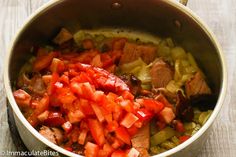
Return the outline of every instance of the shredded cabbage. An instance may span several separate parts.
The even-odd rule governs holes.
[[[131,73],[136,76],[136,77],[142,81],[142,88],[146,89],[150,89],[151,87],[151,82],[150,69],[151,65],[147,65],[141,58],[138,58],[138,59],[132,62],[125,64],[121,65],[120,68],[121,74],[130,73]]]

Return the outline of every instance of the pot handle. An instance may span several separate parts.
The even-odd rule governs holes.
[[[179,0],[180,3],[186,6],[188,2],[188,0]]]

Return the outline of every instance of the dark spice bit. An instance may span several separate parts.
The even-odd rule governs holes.
[[[131,93],[135,95],[135,96],[139,95],[142,89],[141,84],[141,80],[140,80],[132,74],[124,74],[121,76],[120,77],[129,87],[131,91]]]
[[[177,92],[177,97],[176,112],[177,118],[178,118],[184,121],[190,121],[188,122],[192,121],[192,120],[194,116],[193,109],[191,105],[189,100],[183,96],[182,92],[180,91]]]

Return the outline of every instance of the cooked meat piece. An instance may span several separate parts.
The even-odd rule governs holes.
[[[149,45],[139,45],[132,43],[130,43],[126,42],[124,47],[123,52],[124,52],[122,56],[121,57],[119,65],[120,63],[120,65],[131,62],[137,60],[140,56],[144,62],[148,64],[150,63],[155,59],[156,55],[156,51],[157,51],[156,47]]]
[[[63,140],[63,134],[62,130],[61,130],[57,128],[50,128],[53,130],[55,139],[56,139],[56,141],[59,145]]]
[[[57,128],[50,128],[46,126],[42,126],[39,131],[40,134],[44,136],[44,137],[50,141],[55,144],[60,144],[62,142],[63,138],[63,134],[61,130]]]
[[[211,90],[208,86],[201,73],[199,72],[197,72],[192,79],[186,82],[185,87],[186,94],[189,99],[190,97],[191,96],[198,95],[207,94],[211,94]]]
[[[137,133],[137,134],[134,135],[131,140],[132,146],[133,147],[139,151],[140,153],[140,157],[145,157],[149,156],[148,153],[148,151],[150,143],[149,144],[150,138],[150,126],[151,125],[147,124],[141,128]]]
[[[92,49],[95,47],[93,41],[90,39],[86,39],[82,41],[83,49],[87,50]]]
[[[54,39],[53,42],[56,44],[60,45],[66,42],[67,41],[68,41],[73,38],[73,36],[67,29],[63,28],[62,28],[58,34]]]
[[[157,59],[154,63],[150,71],[151,78],[152,80],[152,84],[154,88],[157,88],[166,87],[167,85],[173,78],[174,73],[173,72],[170,66],[171,65],[169,65],[161,59]]]
[[[31,80],[29,88],[32,92],[36,94],[43,95],[46,91],[46,87],[42,78],[40,75],[35,75]]]
[[[176,112],[176,116],[180,119],[184,121],[186,121],[191,122],[194,116],[193,109],[191,105],[189,100],[183,96],[183,95],[181,91],[178,91],[177,94]]]
[[[140,93],[142,89],[141,86],[141,80],[138,79],[138,78],[131,74],[125,74],[120,77],[127,85],[128,85],[130,90],[132,91],[130,92],[136,96]]]

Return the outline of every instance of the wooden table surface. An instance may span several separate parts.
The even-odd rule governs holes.
[[[189,0],[188,6],[204,20],[215,34],[219,41],[224,51],[228,67],[228,79],[229,83],[227,92],[227,96],[222,110],[215,123],[214,122],[212,133],[198,157],[232,157],[236,156],[236,84],[235,86],[236,79],[236,31],[236,0]],[[9,127],[7,122],[7,118],[4,87],[3,84],[3,67],[5,66],[3,62],[6,51],[10,41],[19,27],[20,27],[25,19],[34,11],[49,0],[0,0],[0,151],[15,150],[15,147],[10,136]]]

